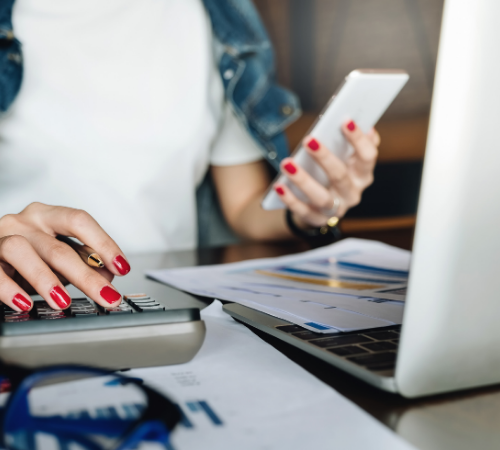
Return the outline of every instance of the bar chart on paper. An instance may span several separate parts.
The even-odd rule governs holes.
[[[221,418],[207,400],[194,400],[185,402],[176,405],[182,417],[180,426],[189,429],[195,428],[198,424],[209,425],[218,427],[224,424]],[[85,410],[69,411],[66,417],[73,419],[112,419],[116,418],[127,419],[136,419],[141,415],[143,408],[142,404],[127,403],[117,406],[98,407],[92,410]]]
[[[214,426],[222,426],[223,422],[219,416],[210,405],[206,400],[200,400],[198,401],[193,401],[185,402],[188,411],[189,419],[186,415],[183,409],[181,407],[182,418],[182,425],[188,428],[194,428],[197,421],[202,420]]]
[[[220,265],[149,271],[148,275],[158,280],[197,295],[235,302],[319,333],[337,333],[399,325],[402,321],[411,253],[379,242],[356,239],[346,239],[330,246],[295,255]]]
[[[220,416],[214,409],[207,400],[193,400],[176,405],[182,417],[180,426],[189,429],[196,428],[197,425],[219,427],[225,425]],[[66,417],[73,419],[137,419],[141,414],[143,409],[142,405],[133,403],[125,403],[119,406],[112,406],[96,408],[92,410],[69,411]]]

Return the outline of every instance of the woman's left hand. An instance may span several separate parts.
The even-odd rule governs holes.
[[[300,226],[320,227],[326,225],[328,220],[331,216],[342,217],[348,209],[358,204],[361,200],[362,193],[373,181],[373,172],[377,157],[380,138],[377,132],[373,129],[365,135],[352,120],[342,125],[342,130],[347,140],[354,147],[354,154],[344,162],[333,154],[319,142],[309,136],[304,139],[304,146],[309,154],[324,170],[329,180],[329,184],[326,188],[318,182],[294,161],[290,158],[285,158],[281,163],[281,172],[300,189],[309,199],[308,203],[299,200],[288,187],[282,184],[277,183],[274,187],[284,204],[293,214],[295,222]]]

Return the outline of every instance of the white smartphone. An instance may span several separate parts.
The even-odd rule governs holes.
[[[357,69],[348,74],[344,81],[332,97],[307,134],[318,140],[333,153],[343,160],[347,159],[352,153],[353,149],[345,138],[341,130],[341,124],[348,120],[353,120],[360,129],[366,133],[373,127],[392,102],[408,80],[410,76],[403,70]],[[329,184],[325,173],[308,154],[300,143],[292,155],[293,159],[319,182],[325,186]],[[280,174],[271,186],[262,203],[264,209],[269,210],[286,208],[272,186],[277,182],[287,185],[299,199],[307,202],[307,197],[284,176]]]

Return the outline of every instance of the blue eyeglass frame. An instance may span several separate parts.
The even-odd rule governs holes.
[[[14,431],[18,429],[25,432],[31,430],[30,436],[26,435],[28,448],[35,448],[33,438],[35,432],[42,432],[52,434],[62,443],[75,442],[90,450],[129,450],[135,448],[140,442],[147,441],[161,443],[168,450],[172,448],[169,441],[170,433],[181,419],[181,415],[177,407],[163,395],[143,384],[142,380],[125,376],[112,371],[84,366],[72,365],[51,366],[34,371],[17,366],[0,363],[0,377],[7,378],[11,382],[12,392],[4,408],[0,409],[0,442],[3,448],[10,449],[9,443],[5,441],[5,430]],[[92,419],[86,418],[70,419],[59,416],[45,417],[32,417],[29,412],[28,398],[27,394],[33,386],[42,381],[57,376],[63,376],[72,374],[78,374],[97,377],[102,376],[113,376],[119,384],[133,384],[137,386],[145,393],[148,403],[147,407],[137,420],[107,419]],[[119,438],[118,443],[111,449],[105,448],[86,438],[85,434],[97,434]]]

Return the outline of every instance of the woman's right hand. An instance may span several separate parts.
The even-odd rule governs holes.
[[[119,247],[87,212],[81,210],[38,203],[32,203],[19,214],[10,214],[0,218],[0,301],[17,311],[29,311],[33,305],[28,293],[41,295],[54,310],[66,309],[71,304],[71,299],[63,284],[67,281],[75,286],[100,305],[107,308],[117,306],[123,298],[111,284],[114,275],[125,275],[130,271],[130,267]],[[57,235],[75,237],[96,251],[101,257],[105,265],[104,269],[94,269],[87,265],[72,248],[56,239]]]

